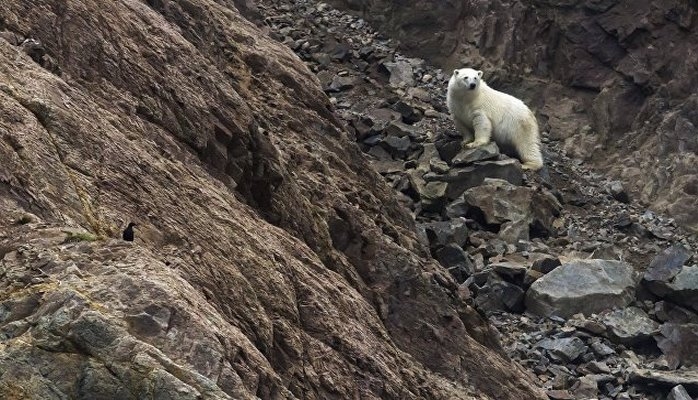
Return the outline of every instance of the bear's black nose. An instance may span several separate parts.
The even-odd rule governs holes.
[[[475,83],[471,83],[469,86],[471,90],[474,89],[475,89],[476,85]]]

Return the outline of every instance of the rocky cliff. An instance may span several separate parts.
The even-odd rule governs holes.
[[[495,334],[466,302],[451,276],[429,256],[428,250],[417,238],[411,217],[345,134],[316,78],[289,49],[272,40],[241,16],[230,0],[163,0],[106,2],[97,0],[29,0],[0,3],[0,315],[0,398],[105,398],[368,399],[542,398],[523,372],[502,355]],[[138,223],[133,244],[115,239],[129,220]]]
[[[696,89],[698,85],[698,5],[695,1],[675,0],[650,1],[616,0],[545,0],[529,2],[515,0],[438,2],[418,0],[397,2],[378,0],[333,0],[334,4],[354,10],[377,28],[399,41],[402,50],[439,64],[447,69],[465,65],[485,69],[485,79],[535,105],[552,141],[559,141],[567,154],[625,181],[635,200],[651,206],[654,210],[672,215],[678,223],[698,232],[698,177],[695,172],[698,161],[698,125]]]

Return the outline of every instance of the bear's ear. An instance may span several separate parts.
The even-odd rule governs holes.
[[[481,78],[483,74],[483,71],[479,70],[477,72],[478,78]]]
[[[458,76],[458,72],[460,72],[458,70],[454,70],[453,73],[454,76]]]

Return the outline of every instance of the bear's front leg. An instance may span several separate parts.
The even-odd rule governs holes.
[[[479,112],[474,115],[473,122],[474,134],[475,138],[473,142],[467,144],[466,147],[470,148],[474,148],[489,143],[491,139],[492,130],[492,126],[490,121],[484,113]]]
[[[463,146],[468,143],[472,142],[474,139],[472,130],[465,124],[461,121],[457,119],[454,119],[455,124],[458,131],[462,136],[462,140]]]

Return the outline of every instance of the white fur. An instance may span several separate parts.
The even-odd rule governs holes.
[[[538,125],[534,114],[522,101],[510,95],[491,88],[481,78],[483,72],[468,68],[455,70],[449,81],[447,96],[447,105],[457,128],[464,136],[464,147],[473,148],[486,144],[492,139],[499,144],[513,147],[517,152],[522,162],[523,169],[538,170],[543,166]]]

